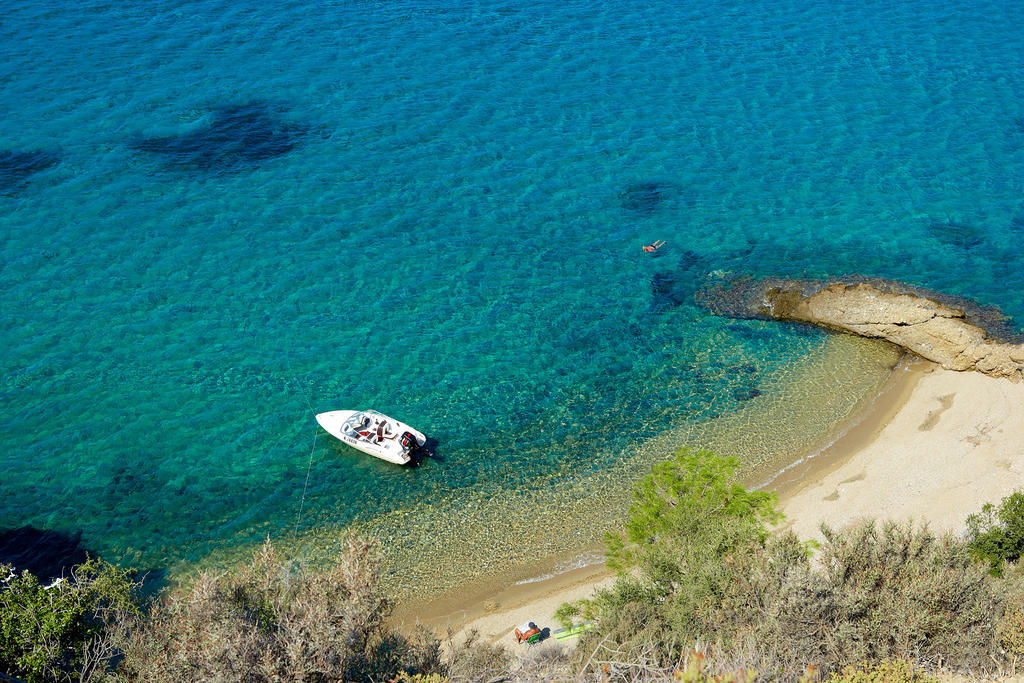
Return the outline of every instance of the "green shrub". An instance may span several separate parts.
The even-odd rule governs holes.
[[[111,627],[125,616],[138,614],[138,585],[130,577],[131,573],[99,560],[91,559],[72,569],[69,575],[44,588],[36,577],[27,571],[15,576],[12,566],[0,565],[0,577],[10,577],[5,581],[0,580],[0,671],[30,681],[92,680],[103,674],[116,651],[110,638]]]
[[[678,560],[690,560],[691,553],[721,557],[747,543],[764,540],[767,535],[766,523],[777,522],[781,517],[775,510],[776,495],[772,492],[751,492],[735,481],[738,462],[735,458],[722,458],[704,449],[692,454],[684,448],[671,460],[656,464],[650,473],[639,482],[634,492],[625,527],[625,538],[620,534],[607,534],[608,564],[612,569],[627,570],[636,567],[649,574],[653,581],[665,585],[675,582],[692,567],[681,566]],[[715,531],[715,538],[707,540],[709,530]],[[699,566],[703,563],[699,561],[690,563]]]
[[[968,541],[973,556],[980,561],[987,561],[994,576],[1002,575],[1004,561],[1016,562],[1024,552],[1024,492],[1018,491],[1002,499],[998,507],[989,502],[984,505],[980,513],[970,515],[967,520]]]
[[[563,606],[558,613],[564,623],[582,617],[596,622],[596,630],[581,637],[581,653],[603,648],[619,652],[648,648],[656,659],[674,662],[695,639],[718,632],[719,607],[736,575],[737,558],[762,545],[768,535],[767,524],[781,519],[775,508],[775,493],[746,491],[736,480],[737,460],[718,457],[707,451],[690,452],[682,450],[670,461],[660,463],[636,486],[624,535],[609,534],[607,538],[608,564],[620,572],[612,588],[596,592],[594,598]]]
[[[929,675],[909,661],[905,660],[886,660],[875,664],[863,664],[855,666],[849,666],[825,679],[825,683],[938,683],[939,679]]]

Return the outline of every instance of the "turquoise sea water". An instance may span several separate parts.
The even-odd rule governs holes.
[[[200,561],[212,551],[324,525],[343,525],[428,502],[530,490],[619,466],[637,445],[682,421],[709,422],[734,412],[823,345],[824,334],[796,327],[714,318],[695,306],[691,295],[709,271],[804,277],[862,274],[903,280],[1001,307],[1018,330],[1024,323],[1024,275],[1018,258],[1024,223],[1024,6],[1016,2],[626,2],[478,2],[464,6],[427,2],[12,2],[0,17],[0,268],[3,384],[0,388],[0,529],[29,525],[74,535],[105,556],[147,567]],[[373,406],[437,438],[440,460],[409,471],[378,462],[315,435],[312,411]],[[656,238],[668,245],[653,258],[638,248]]]

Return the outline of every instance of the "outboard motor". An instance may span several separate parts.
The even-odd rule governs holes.
[[[414,450],[418,447],[418,443],[414,435],[407,431],[402,434],[401,440],[401,444],[404,449],[410,450]]]

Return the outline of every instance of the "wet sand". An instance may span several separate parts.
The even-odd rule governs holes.
[[[791,528],[803,538],[819,537],[818,527],[822,522],[839,527],[863,517],[927,520],[933,529],[960,531],[967,516],[989,501],[996,502],[1024,484],[1024,385],[976,374],[948,371],[926,361],[907,360],[893,372],[870,407],[839,430],[832,443],[805,454],[778,475],[765,481],[745,483],[777,490],[786,520],[781,528]],[[558,628],[551,615],[562,602],[589,596],[596,587],[609,585],[614,578],[602,564],[594,564],[530,583],[514,584],[493,576],[425,603],[411,604],[395,615],[402,624],[425,623],[441,633],[447,628],[464,631],[475,629],[488,640],[513,644],[511,633],[515,626],[530,619],[542,627]]]

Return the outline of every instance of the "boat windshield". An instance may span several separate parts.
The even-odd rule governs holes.
[[[387,417],[373,410],[357,412],[342,424],[342,432],[355,439],[368,440],[375,436],[380,437],[384,434],[390,435],[390,425]]]

